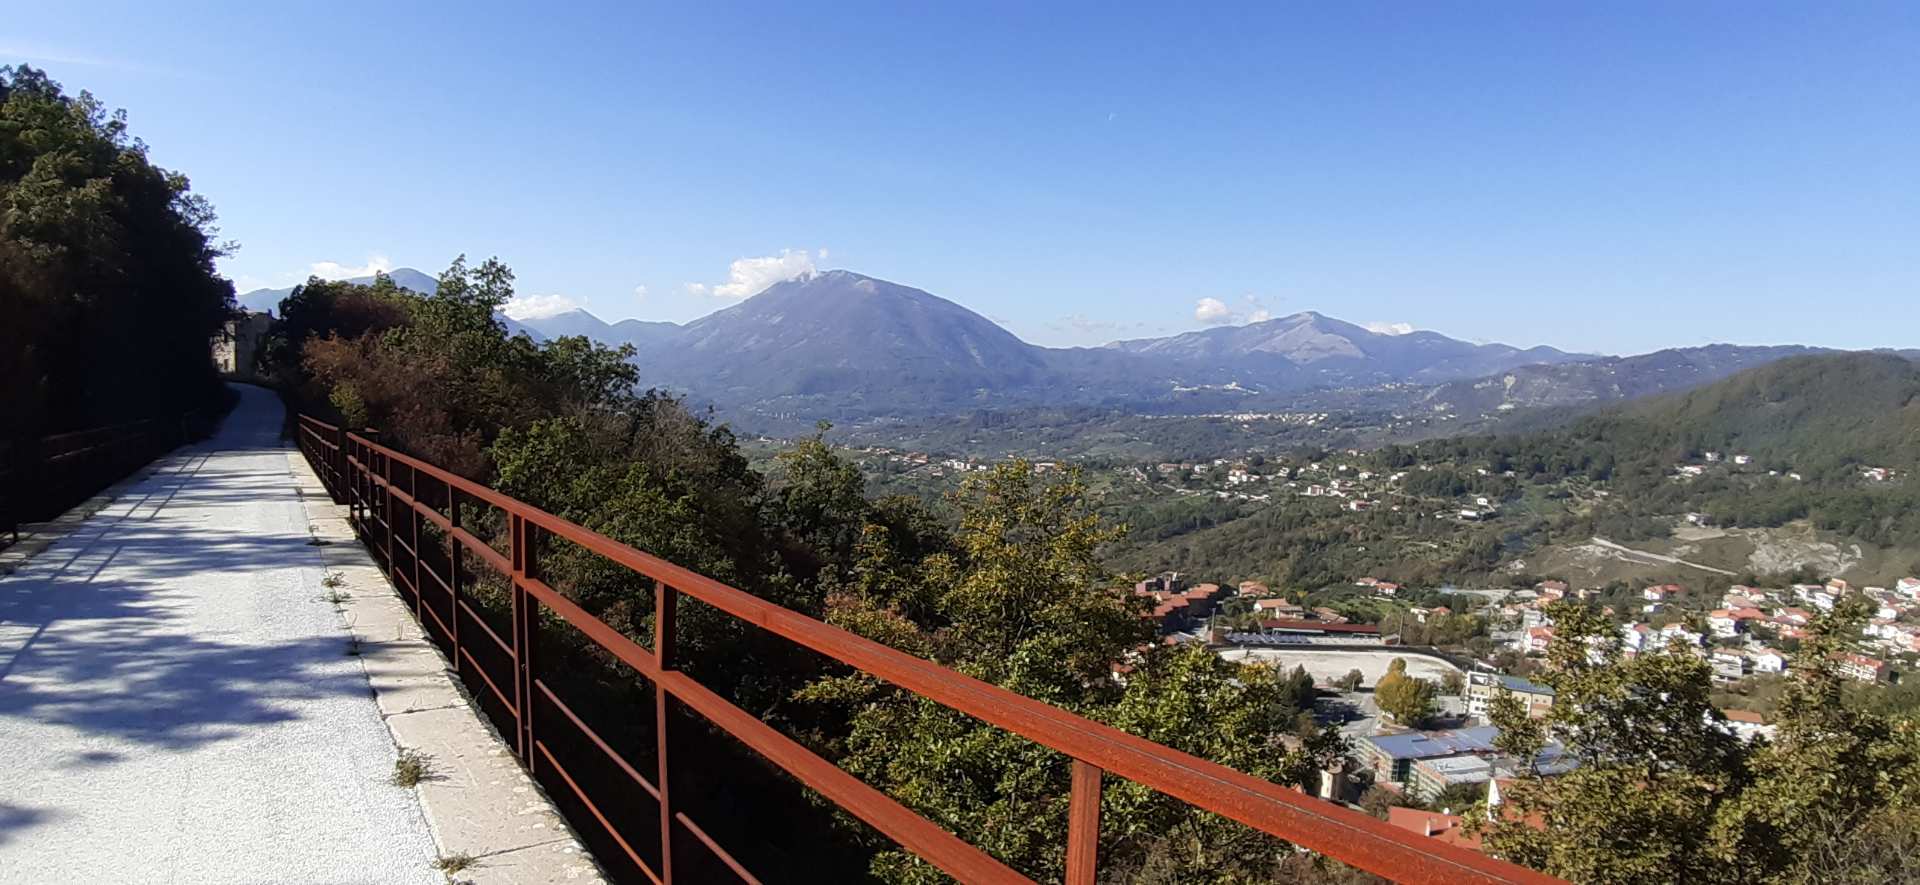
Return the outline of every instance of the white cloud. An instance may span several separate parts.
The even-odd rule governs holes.
[[[1405,322],[1386,322],[1377,321],[1366,323],[1365,329],[1380,334],[1396,336],[1408,334],[1416,331],[1414,326]]]
[[[1194,313],[1195,320],[1210,325],[1258,323],[1272,319],[1273,315],[1261,298],[1250,294],[1239,297],[1237,307],[1221,299],[1209,297],[1198,299]]]
[[[804,250],[784,249],[778,255],[737,259],[730,264],[728,280],[719,284],[687,283],[685,289],[690,295],[732,299],[740,299],[754,295],[777,283],[805,276],[815,271],[814,254]],[[817,256],[824,260],[828,250],[820,249]]]
[[[501,312],[510,318],[517,320],[533,319],[553,316],[564,312],[582,307],[581,302],[563,295],[549,294],[547,295],[527,295],[517,296],[501,306]]]
[[[1197,300],[1194,312],[1194,319],[1205,324],[1215,325],[1233,322],[1234,318],[1233,313],[1226,303],[1219,299],[1210,297],[1205,297]]]
[[[646,285],[638,285],[634,287],[634,294],[637,300],[644,300],[648,297],[649,290]]]
[[[368,257],[366,264],[357,267],[342,264],[332,261],[320,261],[310,265],[310,274],[328,280],[340,280],[371,276],[377,273],[390,272],[393,268],[392,262],[385,255],[373,254]]]

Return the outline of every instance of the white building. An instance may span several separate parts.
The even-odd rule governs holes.
[[[1758,673],[1778,674],[1786,671],[1787,661],[1785,657],[1772,649],[1760,648],[1749,650],[1748,656],[1751,661],[1753,672]]]

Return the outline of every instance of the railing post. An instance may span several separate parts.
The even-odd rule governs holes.
[[[523,749],[523,759],[530,773],[536,772],[534,736],[534,699],[533,672],[539,610],[539,603],[530,591],[516,581],[514,594],[515,634],[516,695],[520,705],[517,740]],[[523,578],[535,578],[538,574],[538,547],[539,527],[521,518],[519,540],[520,570]]]
[[[656,700],[657,776],[656,784],[659,792],[661,864],[661,880],[669,885],[673,882],[672,861],[673,810],[669,797],[669,747],[671,700],[665,687],[657,681],[654,687]],[[655,637],[654,650],[659,669],[663,672],[675,668],[674,640],[678,593],[663,580],[655,579]]]
[[[364,464],[357,467],[350,460],[357,443],[343,431],[342,467],[344,475],[350,521],[357,536],[364,540],[368,539],[364,531],[362,510],[363,498],[361,487]]]
[[[345,427],[341,425],[334,428],[335,446],[329,463],[333,472],[334,492],[350,505],[351,497],[342,482],[349,478],[347,458],[348,450],[348,442]]]
[[[409,463],[409,497],[411,501],[407,508],[410,516],[410,538],[409,547],[411,551],[412,569],[412,582],[422,610],[416,614],[416,618],[421,624],[424,632],[426,623],[424,613],[424,586],[421,580],[422,573],[421,558],[420,530],[422,516],[419,510],[420,502],[418,495],[418,468]]]
[[[454,672],[460,674],[464,665],[460,640],[460,594],[461,546],[456,535],[460,525],[457,498],[451,481],[445,483],[448,525],[446,541],[448,561],[448,577],[450,600],[450,617],[449,624],[452,635]]]
[[[1097,875],[1102,769],[1077,758],[1073,759],[1068,823],[1066,884],[1071,885],[1094,885]]]
[[[383,452],[379,457],[381,466],[380,475],[385,482],[377,485],[380,490],[382,534],[388,575],[391,580],[398,571],[393,555],[395,530],[394,502],[392,493],[393,473],[391,460]],[[419,594],[415,587],[417,604]]]

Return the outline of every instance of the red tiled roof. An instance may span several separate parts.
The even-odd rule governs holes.
[[[1459,816],[1397,806],[1388,806],[1388,822],[1393,826],[1455,845],[1475,850],[1481,850],[1481,839],[1476,835],[1468,834],[1464,829],[1464,820]]]

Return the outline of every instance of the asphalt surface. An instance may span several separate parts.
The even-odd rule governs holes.
[[[216,437],[150,464],[130,491],[0,583],[0,883],[444,883],[417,795],[388,783],[396,752],[357,657],[349,657],[340,614],[325,600],[324,571],[290,475],[279,400],[268,391],[242,386],[240,403]]]

